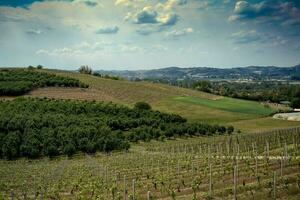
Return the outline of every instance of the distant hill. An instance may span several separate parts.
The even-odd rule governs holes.
[[[171,80],[190,79],[216,79],[214,80],[223,79],[236,80],[240,79],[257,80],[300,80],[300,64],[292,67],[261,66],[254,66],[231,68],[219,68],[201,67],[187,68],[171,67],[159,69],[147,70],[119,71],[115,70],[111,71],[99,70],[98,73],[110,75],[115,76],[119,76],[130,80],[133,79],[167,79]]]

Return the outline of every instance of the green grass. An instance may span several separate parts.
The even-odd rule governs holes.
[[[209,108],[232,112],[239,113],[254,115],[259,115],[264,116],[269,115],[274,112],[274,110],[257,102],[237,99],[225,97],[214,100],[210,99],[199,98],[190,96],[186,96],[186,97],[182,96],[178,97],[173,98],[178,101],[184,102],[190,104],[198,105],[207,107]]]
[[[275,129],[288,128],[295,127],[299,127],[300,125],[300,123],[296,121],[291,121],[276,119],[271,118],[273,117],[267,117],[263,118],[259,118],[246,120],[238,121],[232,123],[228,123],[234,126],[235,128],[240,130],[243,132],[257,132],[270,130]]]

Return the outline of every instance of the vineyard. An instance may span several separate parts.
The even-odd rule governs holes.
[[[116,199],[189,199],[300,199],[300,128],[287,128],[262,133],[240,134],[217,136],[173,139],[165,142],[154,141],[147,143],[134,144],[129,151],[108,153],[97,153],[96,155],[78,154],[71,159],[64,157],[60,157],[52,159],[46,158],[38,160],[29,160],[23,159],[12,161],[0,160],[0,183],[1,199]]]

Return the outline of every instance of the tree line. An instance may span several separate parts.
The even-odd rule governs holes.
[[[211,125],[203,123],[187,123],[186,119],[178,115],[162,113],[158,111],[154,111],[145,105],[137,104],[135,108],[130,108],[112,103],[49,99],[45,98],[17,98],[11,101],[5,100],[0,101],[0,154],[1,158],[11,159],[20,157],[37,158],[43,156],[72,155],[78,152],[93,153],[97,151],[102,151],[107,152],[115,150],[127,150],[130,146],[130,142],[145,141],[149,141],[153,139],[161,139],[182,136],[208,135],[217,134],[231,134],[235,129],[231,126],[227,127],[218,125]]]
[[[300,106],[300,85],[296,85],[277,82],[245,82],[241,83],[237,82],[219,82],[201,81],[197,81],[191,86],[195,89],[202,91],[224,96],[249,100],[262,101],[267,101],[275,103],[279,103],[283,101],[289,101],[291,107],[296,108]]]
[[[83,83],[78,80],[72,78],[59,76],[57,75],[38,71],[34,69],[28,68],[30,69],[0,69],[0,95],[16,96],[24,94],[36,88],[49,86],[68,87],[81,87],[86,88],[89,86]]]

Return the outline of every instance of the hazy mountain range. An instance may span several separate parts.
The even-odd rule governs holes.
[[[126,79],[163,79],[174,80],[187,79],[211,79],[220,80],[224,79],[235,80],[241,79],[258,80],[300,80],[300,64],[292,67],[259,66],[238,67],[234,68],[221,68],[199,67],[187,68],[171,67],[159,69],[145,70],[115,70],[109,71],[101,70],[95,71],[101,74],[107,75],[118,76],[122,77]]]

